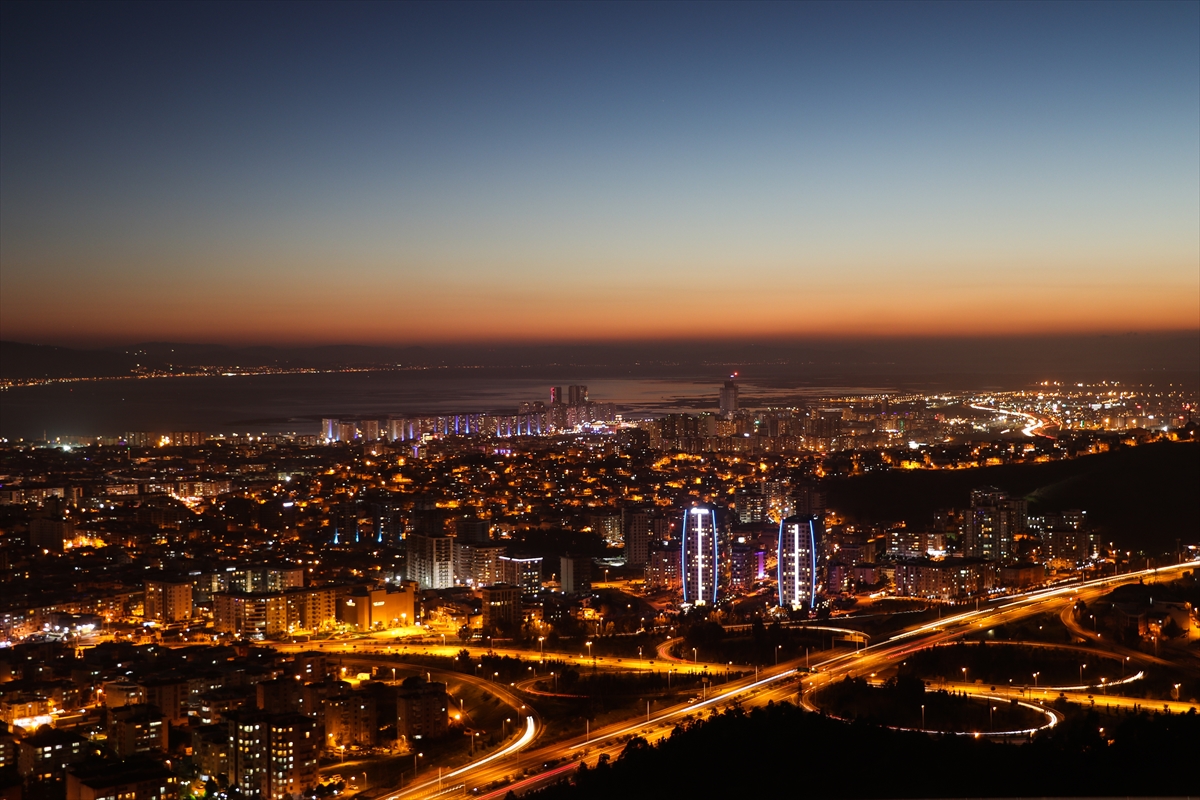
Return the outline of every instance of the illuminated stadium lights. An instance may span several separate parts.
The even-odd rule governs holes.
[[[719,567],[719,547],[715,509],[707,506],[696,506],[684,511],[682,530],[682,546],[683,600],[684,604],[699,605],[715,604],[717,599]]]
[[[784,608],[795,610],[805,607],[812,608],[821,589],[822,560],[819,555],[820,523],[815,516],[794,516],[781,521],[778,545],[778,581],[779,605]]]

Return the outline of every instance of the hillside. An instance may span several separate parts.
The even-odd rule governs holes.
[[[1160,443],[1057,462],[1007,465],[971,470],[923,471],[892,471],[830,481],[828,506],[856,522],[869,523],[905,520],[919,525],[930,519],[937,509],[966,507],[972,488],[993,485],[1029,499],[1031,514],[1077,507],[1085,510],[1104,540],[1118,542],[1122,547],[1155,552],[1173,550],[1177,538],[1186,543],[1200,540],[1200,443]]]

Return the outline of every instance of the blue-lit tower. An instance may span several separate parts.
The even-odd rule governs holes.
[[[783,608],[795,610],[814,607],[818,595],[823,589],[823,563],[821,541],[823,526],[817,516],[791,516],[780,523],[778,546],[778,582],[779,604]]]
[[[719,565],[719,543],[715,508],[698,505],[685,510],[683,517],[681,551],[681,566],[684,603],[698,606],[716,604],[720,572]]]

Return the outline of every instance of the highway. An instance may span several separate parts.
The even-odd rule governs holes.
[[[534,714],[527,716],[525,729],[501,750],[437,778],[430,776],[410,787],[378,795],[381,800],[433,797],[441,787],[460,786],[469,789],[492,786],[500,781],[519,781],[518,786],[505,785],[497,797],[516,787],[522,790],[562,777],[579,761],[593,762],[603,754],[617,755],[630,736],[639,735],[651,741],[666,734],[686,716],[699,714],[737,702],[751,705],[798,695],[797,679],[805,659],[801,657],[714,688],[710,697],[665,708],[646,717],[640,715],[584,734],[538,747],[536,743],[539,728]],[[1139,571],[1005,597],[980,608],[916,626],[856,651],[814,654],[814,673],[807,676],[800,691],[803,704],[811,709],[810,694],[847,675],[868,675],[891,667],[913,652],[935,645],[950,643],[966,634],[1041,613],[1052,613],[1080,599],[1088,601],[1124,583],[1166,577],[1198,565],[1189,562],[1155,570]],[[663,668],[662,660],[621,659],[618,666],[625,669]],[[1151,706],[1138,698],[1113,697],[1096,699],[1113,707]],[[1004,694],[976,684],[962,684],[961,691],[1003,698]],[[1056,698],[1060,689],[1037,689],[1029,700],[1039,702]],[[1070,702],[1091,702],[1086,692],[1062,692]],[[1186,703],[1165,703],[1172,714],[1192,707]],[[383,655],[376,648],[400,652],[394,647],[375,645],[371,656]],[[492,690],[507,692],[508,687],[484,682]],[[516,657],[533,655],[525,651],[504,651]],[[545,772],[525,778],[526,768]],[[585,656],[576,663],[590,663]],[[614,658],[608,665],[618,667]]]
[[[953,682],[947,682],[937,686],[953,692],[961,692],[970,695],[995,697],[1002,700],[1025,699],[1040,703],[1049,703],[1061,698],[1072,704],[1094,706],[1098,709],[1115,710],[1132,710],[1162,711],[1168,713],[1187,713],[1192,710],[1200,712],[1200,704],[1181,701],[1165,701],[1116,695],[1105,692],[1099,687],[1089,687],[1082,690],[1075,688],[1018,686],[993,688],[980,684]]]
[[[1057,424],[1051,420],[1043,419],[1035,415],[1026,412],[1002,409],[990,406],[984,406],[973,404],[969,408],[989,412],[1005,416],[1016,416],[1025,419],[1027,423],[1026,427],[1021,430],[1023,434],[1031,437],[1045,434],[1038,431],[1052,424]]]
[[[841,654],[818,664],[819,673],[813,677],[805,691],[806,706],[811,693],[849,675],[869,675],[890,668],[910,654],[928,647],[951,642],[973,631],[990,628],[1041,613],[1055,613],[1064,604],[1069,605],[1080,599],[1093,600],[1116,586],[1141,580],[1172,576],[1182,570],[1196,568],[1194,561],[1165,568],[1146,570],[1029,592],[1023,595],[1006,597],[984,607],[916,626],[885,641],[851,653]]]

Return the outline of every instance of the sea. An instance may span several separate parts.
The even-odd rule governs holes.
[[[587,385],[591,401],[615,403],[626,419],[716,410],[724,375],[597,378],[582,373],[566,380],[544,375],[514,376],[505,372],[471,369],[439,370],[415,370],[110,379],[67,382],[9,388],[0,392],[0,438],[10,441],[37,439],[46,440],[116,436],[129,431],[168,432],[174,430],[200,431],[211,434],[317,433],[322,417],[364,418],[406,415],[515,411],[521,401],[550,401],[550,386]],[[772,377],[740,383],[744,407],[789,406],[829,397],[865,396],[894,391],[893,386],[816,385]]]

